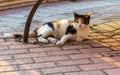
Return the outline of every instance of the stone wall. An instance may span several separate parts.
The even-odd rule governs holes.
[[[23,6],[35,4],[37,0],[0,0],[0,10],[12,8]],[[52,2],[61,1],[63,0],[44,0],[43,3]]]

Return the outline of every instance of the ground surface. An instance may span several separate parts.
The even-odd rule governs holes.
[[[92,12],[93,14],[91,20],[91,31],[92,31],[88,39],[82,42],[69,42],[64,45],[65,46],[59,47],[51,43],[49,44],[33,44],[34,39],[29,39],[29,44],[25,44],[21,42],[17,42],[12,39],[0,39],[0,75],[120,75],[120,22],[120,0],[82,0],[84,1],[79,1],[74,3],[72,2],[67,1],[55,3],[46,4],[42,4],[42,5],[38,10],[35,15],[32,23],[31,30],[34,30],[36,26],[45,22],[60,19],[73,18],[73,12],[75,11],[79,13],[83,13]],[[25,7],[12,9],[1,11],[0,12],[0,34],[5,33],[14,33],[23,32],[24,26],[29,12],[32,6],[27,6]],[[93,24],[97,24],[97,26],[93,26]]]

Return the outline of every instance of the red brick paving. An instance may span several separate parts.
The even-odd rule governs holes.
[[[80,42],[71,42],[67,43],[63,46],[60,47],[50,43],[51,44],[33,44],[34,39],[28,39],[31,41],[27,44],[22,43],[24,42],[17,42],[13,40],[15,39],[0,39],[0,75],[120,75],[120,42],[119,29],[115,29],[118,28],[120,28],[120,20],[111,20],[113,21],[103,23],[98,26],[93,27],[92,25],[91,27],[92,31],[90,35],[87,40]],[[22,14],[19,16],[18,14],[19,18]],[[101,28],[106,27],[103,29]]]
[[[87,74],[94,75],[119,75],[120,71],[120,57],[119,59],[120,53],[120,46],[119,41],[116,41],[116,38],[120,39],[118,35],[114,35],[113,38],[110,38],[109,35],[105,35],[105,36],[109,38],[95,38],[96,36],[96,34],[100,36],[103,36],[103,34],[101,34],[101,32],[98,33],[94,32],[93,31],[88,39],[90,40],[86,40],[80,43],[81,42],[68,43],[65,45],[61,47],[59,47],[53,44],[33,44],[31,43],[25,44],[21,42],[15,42],[14,40],[10,39],[0,39],[0,75],[89,75]]]
[[[4,39],[0,41],[1,42],[0,55],[0,74],[3,75],[9,74],[11,75],[15,74],[15,75],[19,74],[24,75],[25,72],[26,74],[27,75],[31,75],[35,74],[40,75],[79,75],[89,75],[87,74],[96,75],[107,75],[105,74],[112,75],[119,75],[120,60],[119,57],[120,53],[119,50],[115,51],[117,50],[113,51],[115,46],[111,44],[109,47],[99,43],[101,39],[96,42],[91,40],[86,40],[81,43],[76,43],[72,45],[66,44],[65,46],[59,47],[52,44],[43,44],[45,45],[37,44],[30,44],[32,43],[24,44],[19,42],[11,41],[10,39],[6,41],[5,42]],[[110,41],[102,42],[101,40],[101,43],[108,44],[108,42],[112,42]],[[2,42],[4,43],[6,44],[2,44]],[[112,40],[114,40],[113,38]],[[118,45],[117,47],[119,47]],[[89,41],[91,42],[88,42]]]

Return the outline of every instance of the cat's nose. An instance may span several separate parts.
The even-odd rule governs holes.
[[[81,24],[80,23],[79,28],[82,28],[83,25]]]

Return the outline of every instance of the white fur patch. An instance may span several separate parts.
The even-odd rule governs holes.
[[[44,39],[46,38],[39,37],[38,40],[38,42],[43,43],[48,43],[48,40]]]
[[[50,37],[49,36],[47,40],[53,43],[56,43],[58,40],[54,38]]]
[[[4,34],[4,38],[14,38],[13,34],[5,33]]]

